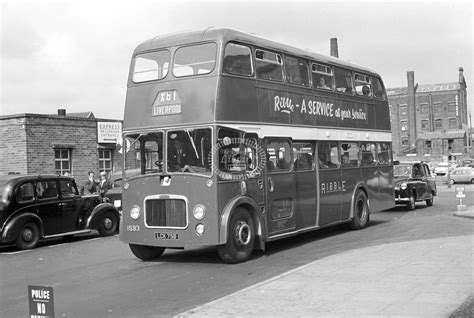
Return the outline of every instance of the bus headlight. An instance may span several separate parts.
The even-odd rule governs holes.
[[[134,205],[130,211],[130,217],[135,220],[136,220],[140,217],[141,211],[140,207],[135,205],[135,207]]]
[[[402,183],[400,186],[401,189],[403,190],[407,189],[407,184],[406,183]]]
[[[194,208],[193,210],[193,214],[196,219],[198,220],[202,220],[205,216],[205,206],[201,204],[197,204]]]
[[[204,233],[204,230],[205,228],[203,224],[197,224],[195,229],[196,233],[200,236]]]

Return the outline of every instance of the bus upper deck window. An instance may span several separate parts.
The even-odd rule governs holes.
[[[329,90],[333,90],[334,86],[333,81],[333,77],[334,79],[332,68],[329,66],[324,65],[315,63],[313,63],[312,66],[312,75],[313,85],[315,88]]]
[[[207,74],[211,73],[215,67],[217,47],[215,43],[207,43],[203,44],[181,47],[177,49],[174,57],[173,72],[173,76],[178,77],[191,76]]]
[[[375,98],[386,99],[386,96],[384,88],[379,78],[373,77],[372,76],[373,86],[373,90],[374,96]]]
[[[256,50],[255,54],[256,56],[256,70],[257,78],[262,79],[280,82],[284,81],[283,80],[283,64],[282,60],[281,55],[272,52],[261,50]]]
[[[241,45],[234,43],[228,43],[225,48],[224,67],[224,71],[229,74],[247,76],[252,76],[253,72],[253,68],[251,58],[251,52],[249,47]]]
[[[361,74],[356,73],[355,72],[354,77],[355,88],[357,95],[370,97],[371,95],[372,97],[371,86],[371,81],[369,76]]]
[[[137,83],[154,80],[158,80],[164,78],[168,73],[169,66],[170,54],[166,49],[161,51],[153,52],[142,54],[136,56],[134,61],[133,74],[132,76],[133,82]]]
[[[337,92],[342,93],[353,94],[352,76],[351,72],[347,70],[338,68],[335,68],[335,76],[336,88]]]
[[[307,62],[303,59],[298,58],[289,56],[285,56],[285,67],[286,71],[287,81],[293,84],[305,86],[309,86],[309,81],[308,66]]]

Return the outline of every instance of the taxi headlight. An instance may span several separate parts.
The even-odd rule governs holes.
[[[135,220],[136,220],[140,217],[141,211],[140,207],[138,206],[133,206],[131,210],[130,211],[130,217]]]
[[[200,236],[204,233],[204,228],[205,228],[203,224],[197,224],[195,229],[196,233]]]
[[[402,183],[400,187],[402,190],[408,189],[407,188],[407,184],[406,183]]]
[[[198,204],[194,207],[193,211],[193,215],[196,219],[201,220],[205,217],[205,206],[201,204]]]

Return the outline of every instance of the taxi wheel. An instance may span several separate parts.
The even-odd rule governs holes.
[[[111,211],[107,211],[101,221],[100,225],[98,229],[99,233],[103,236],[110,236],[116,233],[116,232],[118,228],[118,219],[116,215]]]
[[[367,201],[367,197],[363,191],[359,191],[356,196],[354,203],[354,216],[351,222],[349,225],[351,229],[358,230],[363,229],[367,224],[369,220],[369,210]]]
[[[471,183],[474,184],[474,179],[471,179]]]
[[[428,207],[429,206],[433,206],[434,201],[434,197],[433,196],[429,199],[425,200],[425,201]]]
[[[144,261],[146,261],[154,259],[160,257],[163,253],[165,249],[164,247],[160,247],[141,245],[133,244],[129,244],[129,247],[133,254],[138,258]]]
[[[40,234],[37,224],[30,222],[31,223],[27,223],[21,227],[16,240],[16,245],[18,249],[22,250],[35,248],[39,242]]]
[[[248,210],[238,207],[231,217],[229,224],[227,240],[226,244],[220,245],[217,246],[218,253],[224,262],[232,264],[243,262],[248,260],[253,250],[255,239],[255,234],[253,218]]]
[[[415,210],[416,206],[415,195],[412,193],[409,198],[409,200],[407,204],[407,209],[411,211]]]

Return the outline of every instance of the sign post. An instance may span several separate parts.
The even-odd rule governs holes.
[[[465,197],[465,187],[463,186],[457,186],[455,187],[456,193],[456,198],[460,199],[459,200],[459,204],[457,206],[457,211],[462,211],[466,210],[466,205],[462,202]]]
[[[54,304],[53,289],[52,287],[36,286],[28,286],[28,293],[30,318],[54,318]]]

